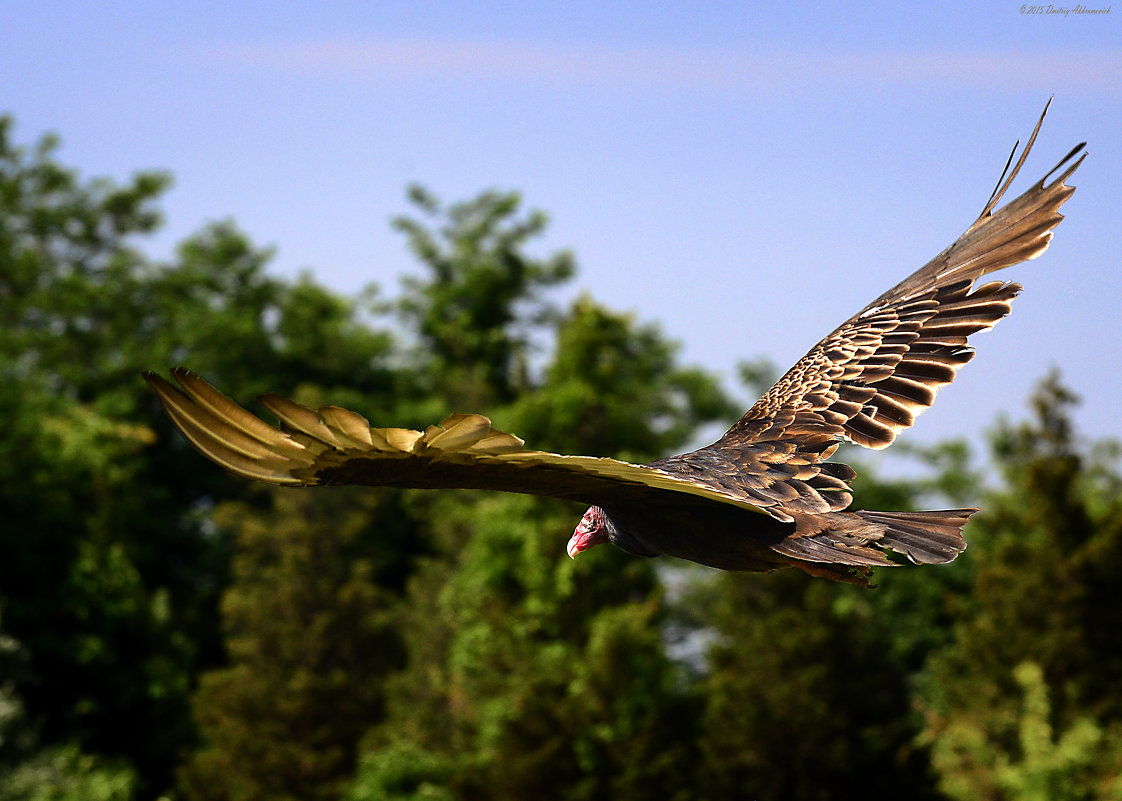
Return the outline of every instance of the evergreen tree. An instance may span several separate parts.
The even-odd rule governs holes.
[[[107,181],[85,181],[53,158],[58,141],[48,136],[31,149],[13,144],[11,119],[0,118],[0,417],[6,424],[0,443],[0,602],[5,630],[25,648],[27,669],[0,679],[17,698],[44,745],[69,744],[133,762],[151,791],[166,785],[176,751],[189,737],[185,700],[191,666],[207,646],[207,593],[175,568],[186,564],[207,573],[214,551],[200,541],[184,542],[185,515],[166,512],[167,492],[137,493],[134,486],[149,471],[144,449],[153,439],[137,409],[143,404],[132,357],[147,350],[139,326],[151,272],[132,244],[160,223],[153,203],[168,183],[165,176],[145,172],[123,186]]]
[[[572,256],[563,250],[540,260],[526,253],[526,243],[544,232],[548,217],[539,210],[519,218],[520,195],[513,192],[487,191],[470,200],[443,206],[428,190],[414,184],[407,195],[425,220],[403,215],[394,220],[395,227],[406,235],[409,247],[427,271],[427,277],[405,279],[406,292],[398,304],[408,330],[422,347],[415,361],[430,381],[436,397],[484,410],[512,400],[517,392],[526,388],[531,329],[547,321],[554,308],[541,297],[541,291],[569,279],[575,270]]]
[[[1081,443],[1073,429],[1069,410],[1076,400],[1053,373],[1042,384],[1032,399],[1033,419],[1017,425],[1001,424],[994,435],[994,451],[1006,485],[988,495],[976,525],[972,524],[973,590],[959,615],[952,642],[933,657],[924,684],[927,731],[945,791],[957,798],[1015,799],[1041,797],[1061,767],[1067,798],[1097,797],[1122,771],[1122,750],[1117,747],[1122,729],[1122,700],[1116,681],[1122,673],[1122,645],[1116,635],[1122,627],[1122,610],[1117,601],[1122,572],[1122,477],[1117,468],[1117,447]],[[1057,745],[1067,755],[1062,763],[1054,762],[1051,751],[1023,737],[1026,715],[1035,716],[1059,732],[1085,732],[1091,726],[1108,734],[1100,739],[1075,734]],[[1040,712],[1042,702],[1033,698],[1048,698],[1047,714]]]
[[[666,656],[662,635],[668,614],[652,563],[608,549],[575,563],[565,558],[562,544],[582,510],[560,503],[531,498],[444,492],[432,499],[430,524],[437,550],[413,578],[401,621],[408,657],[407,668],[389,684],[388,717],[370,733],[351,798],[521,799],[531,797],[588,799],[689,797],[694,752],[690,739],[698,708],[681,670]],[[555,352],[539,379],[503,380],[480,394],[511,401],[493,412],[497,423],[543,446],[647,460],[682,447],[698,425],[734,413],[710,376],[675,365],[672,348],[653,327],[635,327],[629,319],[581,298],[556,323]],[[493,330],[493,339],[518,339],[515,332],[550,316],[512,288],[494,293],[512,304],[492,319],[509,321],[509,328]],[[470,286],[465,277],[481,270],[497,274],[500,268],[482,266],[474,250],[470,259],[450,260],[432,285],[414,284],[410,289],[422,298],[451,286]],[[470,396],[485,368],[468,360],[446,378],[466,382],[457,395]],[[457,337],[459,320],[446,316],[428,335],[438,341]],[[498,265],[519,260],[499,255]],[[490,357],[482,350],[465,359]]]
[[[817,581],[791,570],[763,577],[719,575],[703,585],[703,609],[713,642],[707,654],[706,671],[701,688],[706,706],[700,741],[703,757],[702,785],[719,798],[834,799],[881,797],[935,798],[934,782],[924,750],[913,744],[920,724],[911,711],[909,672],[892,645],[891,619],[878,611],[879,593]]]
[[[188,700],[199,671],[224,659],[216,606],[229,574],[229,541],[216,533],[207,513],[225,499],[244,498],[261,505],[258,491],[215,470],[199,469],[198,456],[173,430],[138,374],[141,369],[186,362],[243,397],[309,380],[382,402],[395,396],[394,373],[386,367],[389,336],[358,321],[364,308],[328,292],[308,278],[291,285],[263,273],[270,253],[256,248],[229,223],[214,224],[183,242],[170,264],[152,264],[137,247],[160,223],[155,204],[169,181],[161,174],[143,172],[122,186],[107,180],[87,180],[56,161],[53,136],[28,149],[12,143],[10,120],[0,119],[0,416],[6,423],[0,443],[0,603],[5,633],[21,644],[28,668],[0,678],[19,703],[43,749],[74,747],[135,772],[138,797],[155,797],[171,786],[178,761],[195,739]],[[20,769],[0,758],[0,775]]]
[[[0,800],[51,798],[149,799],[170,794],[199,799],[634,799],[932,797],[1007,799],[1122,797],[1122,697],[1115,686],[1122,671],[1122,480],[1117,443],[1083,443],[1071,428],[1071,394],[1052,376],[1034,397],[1032,420],[999,426],[992,443],[1001,484],[982,498],[965,556],[948,567],[879,571],[875,593],[813,580],[790,571],[767,576],[725,574],[600,548],[570,562],[562,549],[581,509],[539,498],[340,487],[301,492],[250,485],[204,465],[172,428],[137,372],[186,362],[239,399],[280,390],[307,404],[339,403],[382,423],[423,427],[454,411],[481,411],[538,447],[645,461],[695,445],[700,427],[729,423],[740,413],[706,372],[683,366],[659,329],[580,297],[563,311],[547,294],[575,271],[568,252],[532,256],[546,216],[521,210],[517,194],[492,191],[448,206],[414,186],[412,215],[396,220],[423,269],[395,300],[338,297],[307,275],[292,283],[267,275],[269,256],[229,223],[212,224],[184,241],[167,264],[147,260],[139,246],[160,224],[157,203],[168,177],[144,172],[124,183],[87,179],[57,162],[52,136],[29,148],[13,144],[11,119],[0,118],[0,506]],[[919,450],[927,478],[882,482],[858,455],[857,507],[891,509],[973,504],[982,483],[963,443]],[[770,366],[747,364],[744,378],[766,384]]]
[[[355,744],[365,730],[382,716],[384,676],[401,665],[402,650],[393,619],[395,595],[388,585],[399,583],[402,552],[392,546],[409,540],[397,493],[330,487],[318,494],[273,489],[268,509],[232,501],[217,507],[214,523],[235,537],[234,579],[222,602],[230,666],[205,673],[193,703],[205,744],[186,765],[182,776],[191,799],[329,799],[339,797],[340,787],[353,774]]]

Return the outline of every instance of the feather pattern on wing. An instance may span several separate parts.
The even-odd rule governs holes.
[[[996,280],[976,286],[981,276],[1042,254],[1062,216],[1058,211],[1075,189],[1064,184],[1084,160],[1080,144],[1018,199],[996,208],[1022,167],[1044,120],[1043,113],[1017,162],[1016,147],[981,215],[950,247],[832,331],[791,368],[730,430],[710,446],[642,466],[611,459],[527,451],[521,439],[493,428],[487,417],[459,413],[423,430],[372,427],[363,416],[333,405],[313,410],[274,394],[258,399],[279,420],[279,428],[268,425],[183,368],[172,370],[178,388],[151,372],[144,373],[179,431],[203,454],[238,475],[282,485],[360,484],[402,487],[488,489],[592,502],[570,541],[570,554],[607,541],[644,557],[665,554],[728,570],[767,571],[786,564],[817,576],[866,584],[870,568],[893,564],[881,551],[892,550],[917,563],[949,563],[967,546],[961,532],[974,509],[910,512],[850,511],[852,467],[827,461],[844,440],[874,449],[885,448],[935,400],[936,395],[974,355],[968,337],[993,326],[1009,312],[1021,286]]]
[[[846,465],[823,463],[843,440],[874,449],[885,448],[933,402],[939,389],[953,381],[957,370],[975,356],[967,337],[992,327],[1008,313],[1021,285],[994,281],[975,287],[976,280],[986,274],[1040,255],[1051,241],[1053,228],[1063,219],[1059,209],[1075,190],[1064,183],[1081,164],[1083,144],[1076,147],[1043,178],[1015,200],[993,211],[1024,163],[1044,119],[1043,113],[1012,172],[1008,166],[980,216],[949,248],[831,332],[795,364],[719,441],[701,450],[654,463],[670,473],[692,473],[698,464],[721,464],[709,483],[742,493],[780,520],[792,520],[791,512],[819,513],[844,509],[851,501],[847,483],[856,475]],[[1047,179],[1062,171],[1051,184]]]
[[[690,496],[759,512],[749,498],[731,491],[694,482],[658,469],[606,458],[562,455],[525,449],[521,438],[494,429],[487,418],[477,414],[455,414],[422,432],[398,428],[372,428],[364,417],[335,405],[313,410],[277,395],[262,396],[259,401],[280,420],[280,428],[272,427],[242,408],[189,370],[175,367],[172,372],[179,389],[151,371],[144,373],[175,425],[196,448],[227,470],[245,477],[287,486],[310,486],[340,483],[405,487],[493,489],[591,502],[640,501],[656,493]]]

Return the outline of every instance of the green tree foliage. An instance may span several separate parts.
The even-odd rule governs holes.
[[[946,723],[936,742],[933,757],[943,775],[943,788],[952,799],[1005,798],[1017,801],[1077,801],[1089,798],[1122,798],[1122,780],[1097,764],[1102,760],[1113,769],[1118,765],[1118,747],[1104,746],[1102,729],[1092,718],[1080,717],[1058,737],[1053,734],[1049,693],[1039,666],[1032,662],[1024,662],[1014,670],[1014,678],[1024,692],[1023,707],[1017,722],[1018,746],[1016,754],[1005,752],[998,743],[987,738],[985,729],[966,716],[957,716]]]
[[[456,523],[474,528],[471,540],[455,560],[435,560],[417,575],[405,620],[410,666],[391,683],[389,716],[367,739],[367,755],[351,795],[372,798],[396,785],[394,799],[435,791],[457,798],[567,797],[571,798],[674,797],[674,789],[688,785],[691,748],[681,734],[692,720],[677,670],[663,653],[659,622],[667,614],[649,565],[606,551],[579,568],[560,553],[558,534],[574,524],[565,509],[547,515],[533,499],[494,498],[460,511]],[[427,771],[402,777],[402,761],[407,756],[429,766]],[[583,570],[599,570],[589,581]]]
[[[44,741],[127,761],[139,775],[138,794],[150,798],[171,784],[177,764],[194,739],[188,699],[200,669],[224,660],[217,602],[229,579],[229,545],[207,516],[224,499],[255,497],[249,487],[214,470],[200,470],[196,455],[177,438],[138,376],[140,368],[187,362],[241,397],[308,381],[339,390],[340,400],[396,398],[395,375],[386,366],[389,336],[359,321],[365,306],[336,297],[307,278],[291,285],[263,273],[269,253],[255,248],[230,223],[211,225],[183,243],[170,264],[152,264],[136,249],[136,242],[160,222],[154,205],[168,182],[162,174],[140,174],[123,186],[104,180],[87,181],[55,161],[53,137],[32,148],[15,146],[7,117],[0,126],[0,414],[6,425],[0,444],[0,603],[5,631],[26,649],[28,669],[4,678]]]
[[[701,688],[706,703],[700,738],[703,785],[719,798],[835,799],[880,797],[937,798],[924,750],[914,744],[919,722],[912,713],[908,671],[892,645],[891,620],[879,613],[876,595],[853,587],[839,587],[789,572],[746,581],[744,576],[719,576],[703,584],[698,607],[714,638]]]
[[[220,507],[215,520],[234,537],[240,554],[224,605],[231,667],[206,674],[194,702],[204,744],[184,772],[186,786],[195,798],[333,798],[351,771],[359,733],[378,722],[389,697],[382,746],[367,759],[353,792],[374,797],[443,771],[449,790],[491,798],[495,791],[486,777],[496,764],[505,764],[510,797],[546,788],[559,778],[575,779],[586,762],[617,783],[643,778],[641,754],[670,765],[653,733],[674,734],[665,709],[632,692],[634,723],[612,732],[619,701],[601,681],[595,694],[574,692],[574,683],[588,683],[589,650],[604,661],[643,654],[645,689],[673,688],[674,668],[662,653],[658,622],[663,607],[649,598],[657,585],[649,564],[633,563],[579,599],[561,545],[579,510],[535,500],[456,493],[442,496],[347,490],[330,497],[271,493],[269,506]],[[548,447],[587,446],[650,458],[682,443],[698,424],[731,411],[711,377],[675,366],[672,348],[652,326],[640,328],[584,298],[562,315],[537,291],[567,275],[572,263],[564,253],[536,262],[523,254],[527,240],[542,231],[542,214],[521,219],[517,197],[490,192],[443,210],[415,188],[411,196],[433,219],[433,231],[414,221],[399,221],[430,273],[408,281],[400,304],[409,336],[425,345],[396,381],[397,396],[380,409],[368,399],[331,397],[377,417],[402,412],[396,419],[424,426],[460,405],[489,399],[495,420]],[[536,375],[525,356],[532,338],[552,335],[559,343],[554,358]],[[553,733],[572,729],[577,708],[600,728],[589,740],[570,743]],[[562,441],[556,434],[573,417],[583,418],[579,440]],[[306,382],[303,398],[314,405],[327,399],[323,388]],[[450,719],[445,710],[452,684],[464,716]],[[409,667],[386,688],[384,681],[405,653]],[[402,753],[426,768],[402,768]],[[581,372],[584,355],[594,370]],[[661,776],[642,779],[654,788]],[[414,558],[428,553],[417,571]]]
[[[241,502],[224,502],[215,513],[215,524],[235,537],[234,581],[224,597],[223,610],[230,666],[205,673],[193,703],[205,743],[185,767],[184,780],[190,797],[200,799],[335,799],[354,768],[354,745],[367,728],[383,714],[382,678],[401,664],[401,646],[391,615],[394,596],[388,588],[401,554],[387,551],[387,544],[404,539],[390,530],[400,518],[396,494],[334,487],[321,493],[270,492],[272,504],[264,509]]]
[[[168,537],[168,550],[157,558],[144,517],[167,498],[137,497],[132,488],[144,473],[144,445],[153,439],[137,414],[141,400],[128,352],[137,333],[144,264],[129,242],[157,225],[153,203],[168,181],[158,174],[141,174],[122,187],[105,181],[84,182],[52,159],[56,142],[48,137],[31,150],[12,144],[10,119],[0,120],[0,417],[5,421],[5,436],[0,439],[0,507],[5,511],[0,536],[0,582],[5,630],[27,649],[29,667],[11,686],[48,741],[69,742],[128,757],[155,773],[169,773],[171,756],[185,737],[186,668],[206,641],[192,620],[202,612],[196,590],[185,586],[171,605],[175,558],[183,555],[199,566],[207,554],[177,550]],[[156,517],[164,523],[183,518],[165,513]]]
[[[691,749],[681,732],[691,725],[690,700],[678,668],[665,656],[660,631],[667,612],[652,564],[605,549],[576,565],[565,558],[561,545],[582,510],[537,499],[456,493],[432,498],[430,523],[437,551],[413,577],[402,620],[409,666],[391,682],[387,718],[370,735],[352,798],[501,798],[554,797],[561,786],[571,798],[673,797],[673,788],[689,786]],[[441,298],[430,309],[447,303],[449,287],[471,287],[479,275],[492,276],[488,285],[492,339],[524,346],[535,325],[552,323],[555,352],[538,377],[526,372],[515,382],[497,375],[482,395],[509,401],[493,410],[496,421],[543,447],[648,459],[682,446],[698,425],[728,414],[731,408],[710,376],[675,365],[672,348],[653,326],[641,327],[583,297],[560,316],[530,292],[521,272],[508,270],[526,259],[502,249],[521,247],[522,237],[503,236],[513,204],[494,214],[496,196],[489,194],[452,208],[440,231],[456,230],[468,221],[485,220],[470,229],[474,238],[503,243],[485,258],[476,247],[461,248],[455,258],[444,259],[430,283],[412,282],[409,298]],[[478,395],[479,376],[488,374],[491,351],[484,347],[460,351],[458,369],[443,378],[458,397]],[[452,315],[426,318],[422,332],[433,342],[462,339],[462,319]],[[438,234],[409,228],[413,241],[432,242]],[[562,253],[549,263],[567,264]]]
[[[685,446],[703,423],[727,420],[742,411],[728,399],[711,376],[698,369],[677,366],[675,357],[678,346],[667,341],[655,325],[637,326],[631,317],[605,309],[586,296],[578,299],[556,327],[554,354],[539,385],[521,396],[515,405],[513,417],[517,430],[537,447],[575,453],[648,461]]]
[[[269,255],[227,222],[208,226],[183,242],[166,264],[148,260],[139,245],[160,224],[157,203],[168,177],[144,172],[123,183],[86,180],[54,159],[55,140],[17,147],[6,118],[0,128],[0,571],[0,799],[430,799],[806,799],[868,797],[1019,799],[1117,797],[1122,766],[1122,640],[1122,482],[1116,445],[1082,442],[1071,429],[1071,395],[1052,377],[1035,398],[1032,420],[999,426],[992,448],[997,472],[967,533],[971,549],[952,566],[879,571],[875,593],[808,579],[800,574],[733,575],[597,548],[571,562],[562,547],[582,509],[525,496],[340,488],[303,492],[253,486],[204,463],[172,429],[136,372],[186,362],[239,400],[279,390],[309,405],[343,404],[379,423],[425,426],[454,411],[483,411],[536,447],[645,461],[695,445],[701,429],[731,422],[741,411],[706,372],[679,365],[676,349],[658,329],[582,296],[563,308],[549,294],[574,272],[569,253],[536,254],[546,217],[522,210],[517,194],[492,191],[446,206],[418,186],[409,190],[413,211],[395,222],[421,265],[398,297],[339,297],[306,275],[290,283],[267,274]],[[862,454],[843,455],[860,469],[856,506],[891,509],[972,504],[984,482],[965,444],[952,442],[917,451],[920,478],[884,482]],[[764,383],[774,369],[759,359],[742,370],[747,383]]]
[[[542,233],[548,220],[540,210],[519,218],[520,195],[489,190],[469,201],[444,206],[429,192],[416,184],[409,189],[409,197],[424,219],[401,215],[394,221],[395,227],[406,235],[409,247],[429,273],[426,277],[406,279],[406,292],[399,305],[410,333],[417,337],[422,348],[415,361],[432,382],[432,389],[439,398],[486,407],[512,400],[518,390],[525,390],[530,328],[547,320],[553,306],[542,302],[540,291],[572,277],[575,267],[570,253],[560,252],[538,260],[524,252],[525,242]]]
[[[1122,628],[1118,589],[1122,584],[1122,498],[1116,448],[1082,444],[1073,432],[1070,409],[1075,399],[1054,374],[1044,381],[1032,400],[1034,418],[1019,425],[1002,424],[994,434],[994,445],[1005,486],[988,494],[972,531],[973,585],[959,609],[951,643],[932,657],[924,682],[928,741],[932,741],[945,792],[959,798],[1035,798],[1063,779],[1065,798],[1094,798],[1122,772],[1122,750],[1115,745],[1122,730],[1122,700],[1116,682],[1122,668],[1122,645],[1116,635]],[[1032,733],[1044,725],[1065,733],[1056,743]],[[1109,734],[1100,739],[1088,736],[1092,726]]]
[[[13,638],[0,633],[0,763],[0,801],[128,801],[136,785],[136,774],[125,762],[85,753],[75,744],[44,744],[35,722],[31,719],[16,689],[16,679],[25,677],[28,670],[27,650]]]

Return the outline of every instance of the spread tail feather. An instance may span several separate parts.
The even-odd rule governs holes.
[[[875,544],[905,555],[913,562],[919,564],[941,564],[953,561],[968,545],[960,532],[970,517],[977,512],[975,508],[936,511],[902,512],[857,511],[853,514],[881,528],[884,534]]]
[[[895,565],[879,549],[891,550],[904,555],[916,564],[941,564],[953,561],[967,546],[960,530],[978,509],[954,509],[937,511],[903,512],[861,511],[823,515],[798,521],[800,530],[803,525],[814,525],[813,529],[796,533],[771,546],[776,552],[804,562],[831,563],[859,568]]]

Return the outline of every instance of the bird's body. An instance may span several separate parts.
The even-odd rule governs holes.
[[[852,468],[827,461],[843,440],[874,449],[888,447],[974,354],[966,339],[1006,316],[1022,286],[998,281],[974,286],[981,276],[1042,254],[1062,216],[1058,210],[1075,189],[1064,184],[1085,157],[1076,146],[1048,175],[1007,206],[994,210],[1022,166],[1044,119],[1043,114],[1018,161],[1002,178],[978,219],[947,249],[837,327],[802,358],[719,440],[701,449],[640,466],[609,459],[528,451],[517,437],[497,431],[480,415],[454,415],[424,431],[372,428],[362,416],[333,406],[313,411],[273,394],[260,400],[281,422],[280,429],[265,424],[183,368],[173,371],[181,390],[152,373],[145,374],[180,431],[205,455],[239,475],[284,485],[355,484],[426,488],[449,487],[504,490],[592,503],[567,546],[570,556],[607,541],[640,556],[668,555],[727,570],[766,571],[789,565],[825,577],[865,584],[870,567],[893,565],[883,551],[895,551],[918,563],[950,562],[966,547],[961,530],[974,509],[915,512],[850,511]]]
[[[606,540],[636,556],[666,555],[725,570],[765,572],[785,566],[797,566],[810,573],[845,580],[853,569],[893,565],[879,549],[889,549],[908,556],[914,563],[940,563],[952,561],[967,545],[959,532],[975,509],[911,513],[829,512],[817,514],[794,512],[791,522],[757,514],[729,505],[691,499],[663,500],[640,504],[619,503],[608,508],[592,507],[593,515],[602,514]],[[572,556],[586,547],[569,547]]]
[[[628,552],[640,556],[668,555],[725,570],[765,572],[785,566],[797,566],[812,574],[845,580],[851,569],[893,565],[877,548],[887,548],[910,555],[916,563],[948,563],[966,547],[959,531],[974,509],[911,513],[834,512],[817,515],[797,514],[793,522],[785,522],[722,505],[687,503],[622,506],[609,510],[594,507],[604,514],[609,541]],[[937,525],[940,539],[933,537]]]

